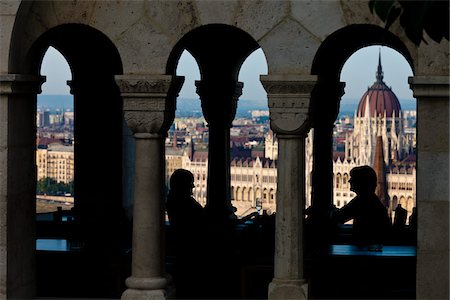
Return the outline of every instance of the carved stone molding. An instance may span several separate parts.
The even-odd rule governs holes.
[[[196,92],[200,97],[203,114],[208,124],[215,123],[225,124],[230,127],[235,116],[236,112],[238,99],[242,95],[243,83],[238,81],[222,82],[210,82],[202,80],[204,81],[196,81],[195,84],[197,88]]]
[[[123,99],[123,107],[125,120],[130,128],[135,133],[165,133],[168,129],[173,120],[176,106],[176,98],[184,80],[184,77],[165,75],[117,75],[115,78]]]
[[[447,76],[416,76],[412,77],[409,77],[408,80],[410,87],[413,91],[413,96],[416,98],[428,99],[439,98],[444,99],[449,99],[449,86],[450,78]]]
[[[278,134],[291,135],[303,135],[310,129],[309,118],[309,114],[311,93],[317,81],[317,76],[285,75],[268,75],[266,76],[261,76],[261,81],[268,94],[270,117],[271,127],[274,132]]]
[[[333,127],[339,112],[341,98],[344,94],[345,82],[339,82],[323,81],[319,80],[315,86],[311,94],[311,105],[310,109],[311,121],[311,126],[314,128],[319,128],[317,127],[332,129]]]
[[[24,74],[5,74],[0,76],[0,95],[23,94],[37,94],[41,93],[41,85],[45,82],[46,78],[45,76],[39,76]]]
[[[165,116],[164,112],[159,112],[137,111],[124,111],[124,117],[127,124],[134,133],[160,133],[163,128]]]

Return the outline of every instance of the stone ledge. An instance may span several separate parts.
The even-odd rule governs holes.
[[[444,98],[448,100],[450,94],[449,89],[450,85],[448,76],[414,76],[408,78],[408,82],[410,85],[410,87],[413,91],[413,96],[416,98]]]

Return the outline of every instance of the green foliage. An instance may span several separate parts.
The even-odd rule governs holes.
[[[42,179],[37,182],[36,191],[37,194],[44,194],[53,196],[58,195],[62,195],[67,194],[69,193],[73,195],[74,190],[74,186],[73,181],[67,184],[60,182],[56,182],[56,180],[47,177]]]
[[[436,0],[420,1],[384,0],[369,0],[369,7],[372,14],[375,13],[385,24],[387,30],[400,17],[400,25],[404,28],[406,36],[418,47],[422,41],[428,43],[423,37],[423,30],[427,33],[430,38],[436,42],[440,43],[443,37],[449,41],[449,1]]]

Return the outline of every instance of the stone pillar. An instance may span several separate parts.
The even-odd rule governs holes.
[[[164,264],[163,237],[165,190],[165,162],[164,139],[170,125],[173,121],[176,97],[182,85],[183,78],[164,75],[120,75],[115,77],[123,98],[125,119],[135,137],[135,166],[134,189],[133,228],[132,261],[132,275],[126,281],[127,290],[122,294],[122,299],[165,299],[166,295],[167,280],[165,276]]]
[[[344,93],[345,83],[339,82],[329,82],[319,81],[314,90],[311,97],[311,111],[312,127],[314,128],[313,149],[313,154],[312,199],[312,205],[319,210],[327,210],[333,203],[333,135],[334,123],[338,115],[341,97]]]
[[[449,258],[450,254],[449,245],[450,230],[449,225],[449,189],[450,183],[449,176],[450,172],[449,149],[449,76],[415,76],[408,79],[417,102],[417,201],[418,223],[417,268],[416,287],[417,299],[450,299],[449,284]]]
[[[312,206],[310,218],[310,223],[313,231],[309,236],[316,246],[321,246],[316,243],[327,245],[333,233],[332,225],[329,220],[328,214],[329,210],[333,204],[333,134],[334,124],[339,112],[339,106],[341,98],[346,83],[320,80],[312,92],[311,99],[311,119],[314,130],[313,147],[312,189]]]
[[[307,299],[307,283],[304,277],[303,229],[305,198],[305,138],[310,128],[308,118],[311,92],[316,82],[316,76],[304,75],[270,75],[261,77],[262,83],[268,94],[271,128],[278,136],[277,201],[274,278],[269,287],[269,299]]]
[[[0,75],[0,299],[32,299],[35,295],[35,244],[36,170],[36,149],[35,145],[36,139],[36,96],[40,91],[41,84],[45,81],[45,77],[19,74]]]
[[[234,119],[236,111],[238,98],[242,93],[243,83],[235,81],[212,81],[204,80],[202,81],[196,81],[197,93],[200,96],[203,113],[208,124],[209,130],[208,165],[207,194],[207,209],[210,214],[214,216],[225,214],[227,216],[233,213],[231,210],[230,155],[230,128]]]

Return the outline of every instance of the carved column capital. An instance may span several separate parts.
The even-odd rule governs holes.
[[[184,81],[184,77],[167,75],[117,75],[115,78],[123,99],[123,107],[125,119],[128,125],[134,134],[150,133],[151,134],[162,134],[166,132],[173,120],[176,107],[176,98]]]
[[[202,80],[200,81],[195,81],[196,88],[196,93],[200,96],[202,109],[205,120],[210,124],[216,122],[221,124],[225,124],[230,128],[236,113],[238,98],[242,95],[243,83],[241,82],[232,80],[227,82],[222,80],[218,81],[210,80]]]
[[[311,124],[313,128],[334,128],[334,123],[339,113],[340,103],[341,98],[344,94],[345,82],[322,80],[319,79],[311,94],[311,107],[310,111],[311,115]]]
[[[271,128],[276,134],[293,135],[305,135],[310,128],[309,119],[309,113],[311,93],[317,81],[317,76],[307,75],[263,75],[259,78],[268,95]]]
[[[45,76],[39,76],[24,74],[4,74],[0,76],[0,95],[21,94],[37,94],[41,93],[41,85],[45,82],[46,78]]]
[[[420,99],[448,99],[450,94],[449,92],[450,80],[448,76],[415,76],[407,78],[413,93],[413,97]]]

